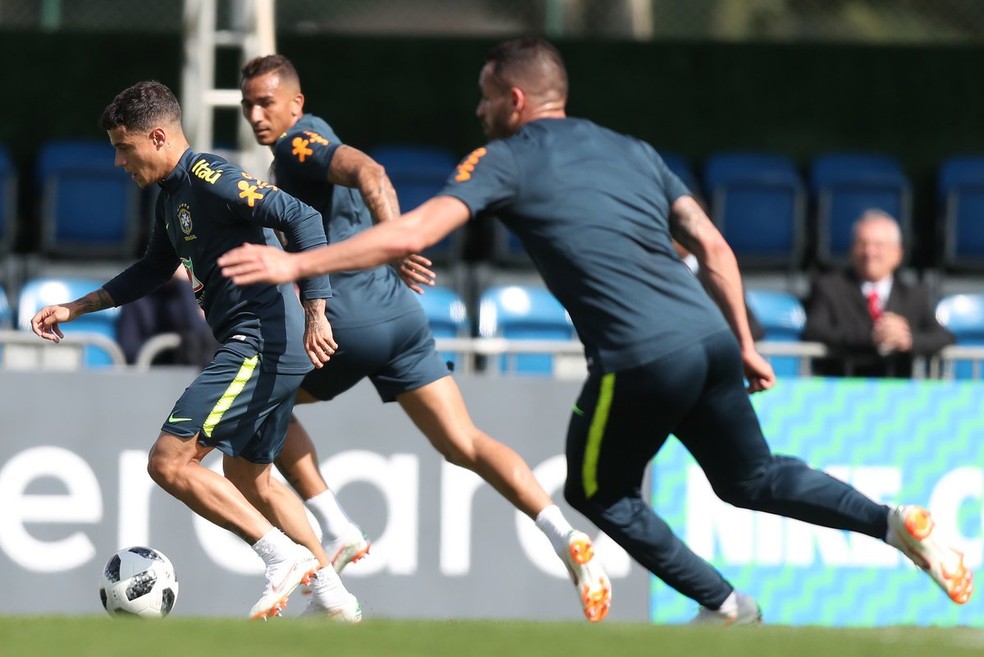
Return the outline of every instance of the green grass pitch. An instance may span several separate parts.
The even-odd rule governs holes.
[[[796,657],[891,657],[943,655],[954,657],[984,655],[984,630],[961,628],[926,628],[840,629],[770,626],[731,628],[704,628],[622,623],[575,623],[483,621],[417,621],[368,619],[358,626],[340,626],[289,618],[261,622],[233,619],[168,618],[162,621],[120,620],[99,616],[4,616],[0,618],[0,657],[283,657],[323,655],[346,657],[634,657],[713,656]]]

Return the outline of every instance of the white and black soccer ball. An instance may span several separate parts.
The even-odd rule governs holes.
[[[171,561],[160,551],[149,547],[135,546],[118,550],[107,562],[100,576],[100,598],[105,609],[113,617],[128,616],[146,618],[164,618],[172,611],[178,592],[178,581]]]

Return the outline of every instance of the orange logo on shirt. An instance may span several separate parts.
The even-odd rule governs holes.
[[[313,150],[311,144],[318,144],[324,146],[328,146],[330,142],[319,134],[309,131],[302,132],[309,138],[307,139],[299,136],[294,138],[291,143],[293,147],[292,154],[298,158],[299,162],[303,163],[305,159],[313,154]]]
[[[307,157],[313,154],[313,150],[309,147],[310,141],[296,136],[292,141],[293,151],[292,149],[292,154],[296,156],[301,163],[303,163]]]
[[[487,148],[481,147],[471,152],[458,166],[456,175],[454,179],[458,182],[463,182],[470,179],[476,165],[481,158],[487,154]]]
[[[240,180],[238,183],[238,188],[240,191],[239,198],[245,198],[249,207],[254,207],[257,201],[262,200],[264,195],[257,191],[258,187],[257,185],[251,185],[247,180]]]

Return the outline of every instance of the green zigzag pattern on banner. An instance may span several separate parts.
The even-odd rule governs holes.
[[[984,458],[984,384],[953,382],[784,379],[776,389],[752,397],[773,451],[799,456],[815,467],[846,466],[892,466],[902,468],[900,498],[885,503],[907,501],[927,503],[933,487],[944,473],[965,466],[982,467]],[[788,624],[815,624],[858,627],[905,624],[984,627],[984,595],[963,606],[953,605],[928,577],[901,557],[894,568],[827,566],[817,557],[809,567],[721,563],[721,559],[712,560],[734,585],[755,595],[763,605],[767,621]],[[653,504],[679,536],[686,537],[684,498],[692,457],[672,439],[655,458],[653,472]],[[661,623],[685,622],[695,614],[695,604],[652,578],[652,619]],[[962,504],[958,520],[960,533],[976,540],[981,539],[981,500]],[[970,563],[979,563],[982,555],[969,556]]]

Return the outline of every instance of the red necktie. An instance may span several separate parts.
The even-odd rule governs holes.
[[[867,295],[867,309],[873,321],[877,321],[882,313],[881,305],[877,291],[872,290]]]

